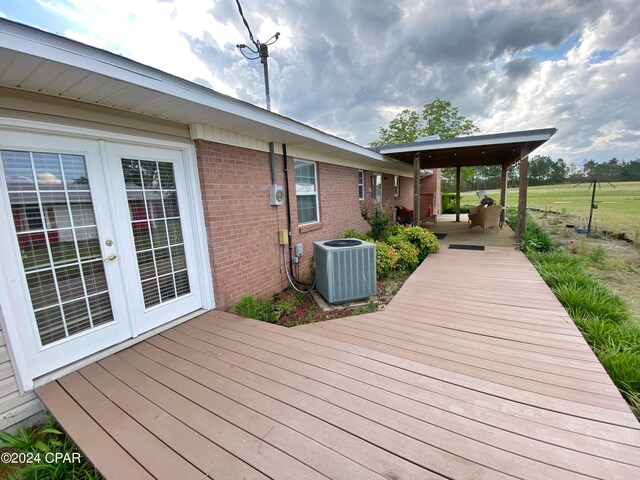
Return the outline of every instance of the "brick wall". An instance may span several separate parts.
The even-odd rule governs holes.
[[[395,204],[403,206],[413,211],[413,178],[400,177],[400,187],[399,196],[395,200]]]
[[[421,178],[421,215],[426,215],[428,207],[432,205],[432,211],[436,214],[442,214],[441,177],[441,169],[433,169],[433,175],[428,176]]]
[[[268,296],[285,288],[288,284],[282,265],[281,248],[278,244],[277,230],[287,228],[286,206],[269,206],[268,187],[271,183],[268,153],[201,140],[195,142],[212,267],[217,308],[229,308],[244,295]],[[301,278],[309,275],[313,252],[313,241],[331,239],[351,228],[363,232],[369,229],[368,224],[361,218],[358,197],[357,169],[317,162],[317,169],[320,211],[319,225],[298,226],[295,190],[294,158],[289,158],[289,176],[293,243],[303,243],[304,249],[300,270]],[[277,155],[277,183],[284,186],[283,159]],[[369,196],[370,177],[365,180],[365,194]]]

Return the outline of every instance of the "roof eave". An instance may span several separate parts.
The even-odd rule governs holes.
[[[556,127],[541,129],[511,132],[463,137],[458,137],[451,139],[444,139],[438,140],[389,145],[377,147],[375,150],[384,155],[409,152],[438,150],[450,148],[458,148],[502,144],[533,142],[547,142],[557,131]]]
[[[56,62],[71,68],[77,68],[199,105],[237,117],[250,123],[266,127],[265,136],[269,136],[268,140],[283,143],[278,137],[296,139],[302,144],[308,144],[311,149],[315,143],[319,149],[329,147],[334,155],[345,155],[352,160],[362,159],[365,164],[371,163],[393,169],[398,169],[398,173],[407,174],[405,163],[391,158],[362,146],[314,128],[292,119],[212,90],[208,88],[104,50],[91,46],[6,19],[0,19],[0,45],[13,51]]]

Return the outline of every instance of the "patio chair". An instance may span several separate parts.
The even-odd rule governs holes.
[[[471,221],[471,216],[472,216],[478,213],[484,206],[482,205],[478,205],[474,207],[470,207],[468,211],[468,223],[472,222]]]
[[[396,219],[397,223],[402,224],[408,224],[412,223],[413,219],[413,210],[410,210],[400,205],[396,205]]]
[[[485,234],[488,229],[495,228],[498,233],[500,226],[500,217],[502,210],[502,206],[496,204],[482,208],[481,208],[475,213],[469,213],[469,221],[470,219],[469,230],[475,226],[483,227]]]

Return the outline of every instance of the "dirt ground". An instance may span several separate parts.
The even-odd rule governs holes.
[[[281,316],[278,324],[288,327],[312,323],[355,315],[374,312],[383,309],[398,291],[408,276],[407,274],[395,273],[384,279],[377,282],[377,293],[375,297],[371,297],[368,301],[360,301],[353,304],[347,304],[325,311],[310,294],[299,294],[290,288],[280,293],[278,297],[292,306],[291,312]]]
[[[555,241],[576,254],[583,255],[589,260],[589,270],[599,279],[627,301],[633,317],[636,321],[640,322],[640,247],[632,242],[620,239],[609,234],[605,235],[598,231],[592,231],[590,238],[583,234],[576,233],[575,228],[566,226],[571,225],[578,226],[582,224],[581,220],[576,217],[549,212],[533,211],[531,212],[537,223],[551,234]]]

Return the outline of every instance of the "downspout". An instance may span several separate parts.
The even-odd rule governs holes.
[[[292,242],[291,219],[291,211],[289,191],[288,159],[287,154],[286,144],[282,144],[282,149],[284,169],[285,197],[286,204],[287,218],[288,243],[289,257],[289,263],[288,268],[290,272],[293,278],[293,261],[292,248],[293,250]],[[273,171],[272,169],[272,176],[275,176],[275,166],[272,162]],[[270,143],[270,152],[273,152],[273,143]]]
[[[274,144],[273,142],[269,142],[269,156],[270,160],[271,178],[271,184],[274,185],[276,184],[276,166],[274,148]],[[286,149],[284,145],[283,146],[283,152],[287,150]],[[286,171],[286,163],[285,165],[285,173]],[[286,158],[286,152],[285,154],[285,160]]]
[[[284,168],[285,194],[286,200],[287,220],[289,256],[289,263],[287,271],[289,272],[290,280],[293,279],[298,283],[304,285],[311,285],[311,289],[308,291],[301,291],[292,283],[293,288],[300,293],[309,293],[315,285],[315,281],[312,283],[305,282],[295,277],[293,269],[293,250],[291,224],[291,211],[289,191],[288,160],[286,146],[284,143],[282,146]]]

